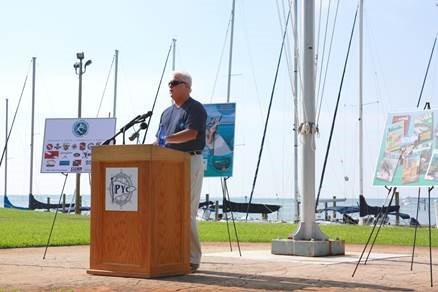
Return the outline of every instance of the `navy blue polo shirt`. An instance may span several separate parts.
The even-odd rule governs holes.
[[[205,138],[207,114],[202,104],[190,97],[189,97],[181,107],[178,107],[174,104],[166,109],[162,114],[160,120],[160,127],[163,125],[166,131],[166,136],[176,133],[186,129],[192,129],[198,132],[196,139],[183,143],[179,143],[175,144],[171,143],[166,144],[166,147],[186,152],[195,151],[202,151],[205,146],[206,138]]]

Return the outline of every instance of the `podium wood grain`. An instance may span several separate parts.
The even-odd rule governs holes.
[[[92,152],[91,215],[90,268],[87,272],[91,274],[146,278],[185,274],[189,272],[190,192],[190,156],[186,153],[158,147],[151,145],[119,145],[95,147]],[[105,192],[107,187],[105,183],[106,168],[113,168],[138,167],[138,211],[105,211]]]

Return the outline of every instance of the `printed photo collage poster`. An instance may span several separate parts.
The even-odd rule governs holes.
[[[402,113],[392,113],[388,115],[374,177],[373,185],[378,186],[431,186],[438,185],[438,111],[429,110],[425,111]]]
[[[202,153],[204,166],[204,177],[231,177],[233,168],[234,143],[235,123],[235,103],[217,103],[215,104],[204,104],[207,114],[206,137],[206,145]]]
[[[52,118],[45,119],[45,127],[43,145],[41,169],[41,173],[89,173],[91,170],[91,153],[92,147],[100,145],[106,140],[114,135],[116,124],[116,118],[62,118],[58,119]]]

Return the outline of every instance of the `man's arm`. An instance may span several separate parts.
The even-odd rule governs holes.
[[[178,144],[187,142],[193,140],[195,140],[198,134],[198,131],[193,129],[186,129],[181,131],[170,135],[166,137],[166,143]]]

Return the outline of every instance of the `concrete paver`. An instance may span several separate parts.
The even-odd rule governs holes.
[[[203,243],[203,257],[199,272],[183,276],[152,279],[122,278],[90,275],[86,273],[89,263],[89,246],[50,247],[44,261],[42,258],[45,248],[9,249],[0,250],[0,291],[20,290],[29,291],[48,291],[68,289],[76,291],[176,291],[184,290],[194,291],[225,291],[229,290],[242,291],[276,290],[285,291],[306,291],[311,290],[328,291],[434,291],[430,286],[429,253],[428,248],[417,248],[414,260],[414,269],[410,272],[410,266],[412,247],[375,246],[367,264],[359,266],[355,276],[352,274],[363,246],[353,245],[346,245],[346,256],[342,257],[308,258],[289,256],[270,255],[270,244],[241,244],[242,258],[236,252],[236,245],[232,253],[228,243]],[[437,277],[437,265],[433,264],[433,277]]]

